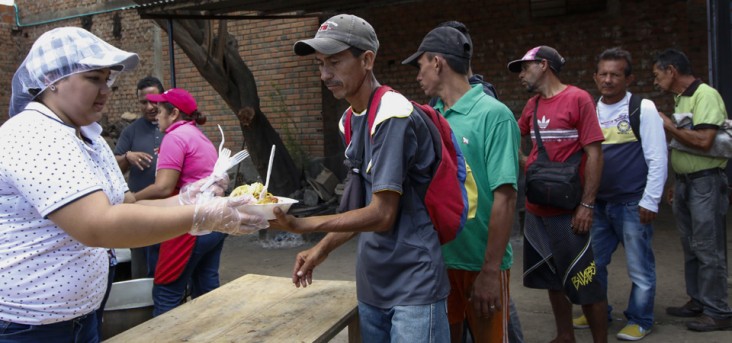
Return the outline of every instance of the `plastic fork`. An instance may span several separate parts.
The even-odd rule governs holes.
[[[224,149],[225,137],[222,127],[218,124],[217,126],[221,134],[222,139],[219,145],[218,153],[218,157],[216,161],[213,169],[212,174],[216,175],[217,174],[221,174],[225,173],[228,168],[226,168],[232,151],[225,147]],[[207,185],[201,189],[205,189],[209,187],[211,183],[207,183]]]
[[[245,150],[240,151],[233,156],[229,157],[231,152],[228,148],[224,148],[221,155],[219,157],[216,162],[212,175],[218,175],[226,173],[230,169],[237,165],[249,156],[249,152]],[[204,184],[201,188],[201,190],[205,190],[210,187],[214,182],[213,178]]]
[[[221,155],[221,151],[222,152],[225,140],[224,132],[223,131],[220,125],[217,125],[219,130],[221,134],[222,139],[220,143],[218,153],[219,151],[219,155]]]
[[[227,170],[230,169],[238,164],[248,157],[249,157],[249,154],[247,150],[242,150],[237,153],[230,158],[229,161]]]
[[[231,167],[229,163],[230,163],[230,159],[231,151],[227,148],[223,148],[218,157],[213,168],[212,175],[221,175],[225,174],[227,170]],[[214,178],[210,178],[200,189],[207,193],[208,188],[215,182]]]
[[[223,149],[220,153],[216,162],[213,169],[213,174],[221,174],[225,173],[228,169],[228,164],[231,154],[231,150],[227,148],[223,148]]]

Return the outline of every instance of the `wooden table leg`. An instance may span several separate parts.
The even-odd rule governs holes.
[[[348,325],[348,343],[361,343],[360,323],[359,320],[358,310],[356,308],[355,314],[352,318]]]

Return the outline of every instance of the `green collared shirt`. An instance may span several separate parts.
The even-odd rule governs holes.
[[[727,114],[724,103],[719,93],[713,88],[698,80],[690,85],[684,92],[674,97],[675,101],[675,113],[692,113],[692,117],[693,127],[698,129],[709,128],[719,128],[727,117]],[[718,168],[725,168],[727,163],[727,159],[703,156],[672,149],[671,152],[671,164],[674,172],[681,174],[685,174],[707,169]]]
[[[518,151],[520,144],[520,135],[517,123],[513,114],[503,103],[485,94],[481,85],[475,85],[467,92],[448,110],[444,112],[444,104],[440,99],[434,108],[443,115],[450,124],[459,146],[469,166],[477,187],[476,215],[473,219],[469,219],[460,235],[450,243],[443,245],[443,256],[448,269],[479,271],[484,261],[491,213],[494,199],[493,191],[502,185],[508,184],[517,189],[518,167]],[[503,256],[501,270],[510,269],[513,261],[511,244],[509,243]]]

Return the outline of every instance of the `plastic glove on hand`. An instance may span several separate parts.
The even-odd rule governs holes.
[[[268,222],[261,216],[247,213],[246,209],[248,204],[254,204],[257,200],[248,195],[237,197],[216,197],[209,201],[196,204],[193,221],[193,226],[189,233],[192,235],[203,235],[215,231],[235,235],[249,234],[268,227]]]
[[[186,185],[179,191],[179,203],[182,205],[191,205],[196,204],[201,194],[205,193],[209,200],[215,196],[223,196],[224,192],[228,187],[229,183],[229,175],[225,173],[221,175],[215,175],[213,174],[207,177]],[[210,182],[213,179],[213,184],[205,189],[200,189],[206,184]]]

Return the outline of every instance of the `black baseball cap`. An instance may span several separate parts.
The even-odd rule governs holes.
[[[402,61],[402,64],[407,64],[417,66],[417,61],[423,53],[428,52],[439,53],[453,56],[469,60],[472,55],[472,44],[462,32],[452,27],[442,26],[434,29],[427,34],[423,39],[417,51],[406,59]]]

